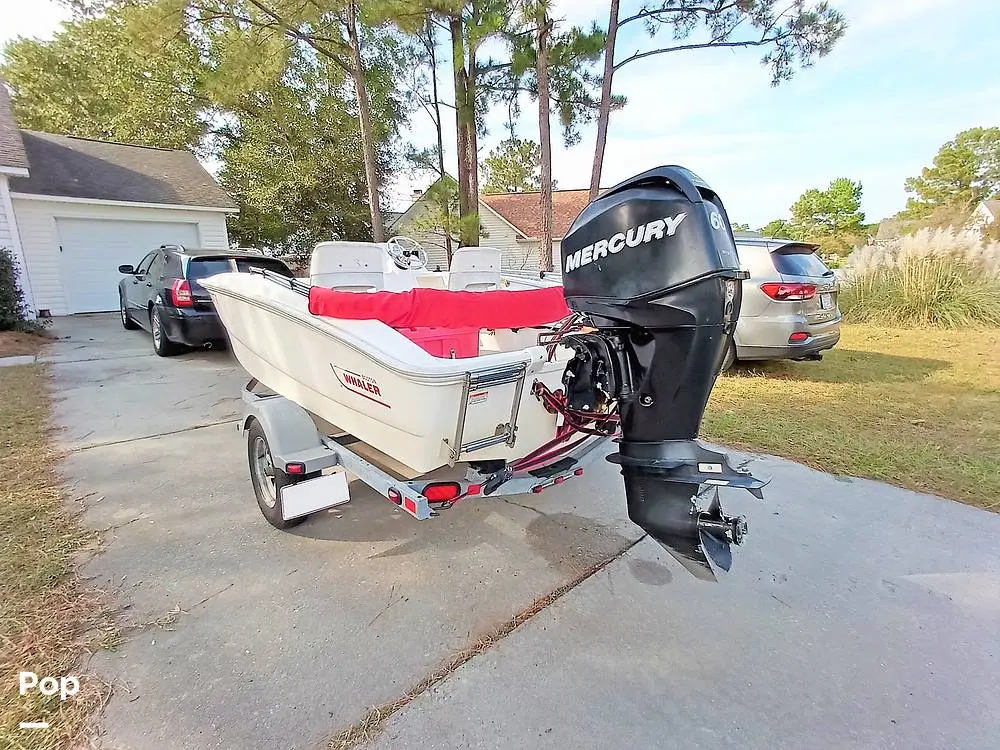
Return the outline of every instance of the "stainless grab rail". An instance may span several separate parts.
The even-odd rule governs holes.
[[[250,266],[248,272],[262,275],[266,278],[276,282],[308,298],[311,285],[297,278],[284,276],[284,275],[268,269]]]

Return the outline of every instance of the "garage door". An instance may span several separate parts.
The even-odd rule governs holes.
[[[197,224],[193,223],[167,222],[149,222],[56,218],[60,241],[62,282],[69,312],[76,313],[116,310],[118,306],[118,283],[121,277],[116,267],[123,264],[136,265],[149,251],[162,244],[181,244],[195,248],[199,244]]]

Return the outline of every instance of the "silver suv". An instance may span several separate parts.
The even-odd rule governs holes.
[[[735,349],[726,353],[722,369],[728,369],[735,360],[762,360],[775,359],[818,360],[839,341],[841,317],[837,302],[839,287],[833,271],[827,267],[816,253],[817,246],[797,241],[736,235],[736,244],[742,267],[751,277],[744,281],[741,311],[735,333]]]

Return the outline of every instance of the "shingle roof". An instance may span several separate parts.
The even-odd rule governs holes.
[[[107,200],[232,209],[238,206],[190,152],[131,145],[30,131],[20,131],[30,165],[30,176],[26,178],[12,178],[10,191],[31,194]]]
[[[526,192],[486,195],[481,195],[480,200],[486,204],[519,230],[525,237],[532,238],[539,237],[541,233],[541,225],[540,192]],[[553,192],[553,211],[552,234],[554,238],[564,237],[575,219],[589,202],[589,190],[561,190]]]
[[[0,167],[28,168],[29,164],[20,132],[13,115],[13,110],[4,79],[0,78]]]

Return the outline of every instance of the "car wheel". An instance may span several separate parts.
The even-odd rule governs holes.
[[[154,352],[159,356],[164,357],[176,355],[183,350],[182,346],[169,340],[163,327],[160,312],[158,307],[154,305],[151,310],[150,315],[150,326],[152,335]]]
[[[314,473],[300,477],[293,477],[275,466],[265,434],[259,423],[254,421],[247,433],[248,461],[251,479],[258,505],[263,516],[271,525],[278,529],[287,529],[303,523],[309,516],[303,516],[287,520],[283,518],[283,510],[280,489],[303,479],[311,479],[318,475]]]
[[[720,373],[728,371],[736,361],[736,347],[734,342],[730,340],[725,351],[720,368]]]
[[[140,328],[138,324],[134,322],[128,314],[125,301],[124,295],[120,290],[120,311],[121,321],[124,329],[129,330],[136,330]]]

